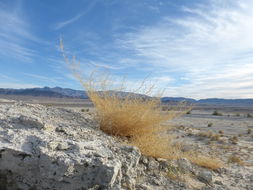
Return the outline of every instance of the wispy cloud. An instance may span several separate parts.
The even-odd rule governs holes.
[[[0,26],[1,24],[0,31],[0,54],[11,57],[27,62],[31,62],[33,58],[36,54],[36,51],[26,46],[30,42],[41,42],[37,37],[30,32],[30,27],[28,23],[19,15],[15,12],[7,11],[1,6],[0,7]]]
[[[35,56],[37,52],[36,51],[29,48],[22,46],[24,45],[19,44],[16,42],[7,41],[2,39],[0,39],[0,44],[1,54],[7,57],[10,57],[15,58],[22,61],[27,62],[32,62],[32,61]]]
[[[0,74],[0,79],[3,80],[16,81],[17,81],[17,80],[11,77],[4,74]]]
[[[61,83],[61,82],[63,78],[61,77],[52,77],[41,75],[29,73],[23,73],[24,75],[35,79],[39,79],[41,81],[51,83],[53,85],[55,85]]]
[[[252,33],[253,29],[253,2],[249,0],[239,0],[231,4],[231,1],[225,0],[221,2],[209,0],[209,6],[201,5],[197,5],[190,7],[182,7],[181,9],[184,16],[179,18],[164,17],[161,22],[154,26],[143,27],[135,32],[130,33],[117,40],[118,47],[133,51],[134,55],[142,59],[142,63],[149,67],[162,72],[164,76],[168,76],[164,71],[180,73],[180,77],[185,79],[184,83],[180,83],[173,87],[168,88],[168,95],[183,96],[187,96],[199,98],[206,97],[253,97],[253,80],[253,37]]]
[[[55,29],[58,30],[64,27],[73,23],[83,16],[83,13],[80,13],[75,16],[67,20],[60,22],[55,25]]]
[[[122,69],[122,67],[120,66],[116,66],[100,62],[94,61],[89,61],[89,63],[98,68],[102,68],[111,70],[115,70]]]
[[[0,81],[0,88],[12,88],[16,89],[23,88],[31,88],[42,87],[34,84],[20,83],[1,83]]]
[[[93,0],[89,2],[81,12],[74,16],[66,20],[60,22],[56,24],[55,25],[55,30],[58,30],[71,24],[77,21],[83,16],[86,14],[96,5],[97,1],[98,0]]]

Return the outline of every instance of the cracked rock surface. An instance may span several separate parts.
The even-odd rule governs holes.
[[[0,105],[0,189],[20,189],[24,190],[39,189],[43,190],[48,189],[64,190],[77,189],[122,189],[122,183],[128,184],[130,179],[134,179],[136,175],[134,169],[138,162],[141,154],[137,148],[117,143],[113,138],[106,135],[97,128],[97,125],[90,114],[82,114],[63,109],[50,108],[40,105],[32,105],[20,103],[12,105]]]
[[[251,165],[240,166],[235,164],[225,165],[225,168],[221,168],[216,171],[212,171],[192,164],[189,160],[182,158],[177,161],[170,161],[158,158],[147,157],[141,154],[138,148],[124,144],[119,139],[109,136],[101,131],[94,119],[92,112],[84,112],[72,111],[67,109],[48,107],[36,104],[27,104],[20,102],[15,102],[12,104],[0,104],[0,190],[171,190],[186,190],[190,189],[207,190],[236,190],[240,189],[253,190],[253,171]],[[182,134],[188,143],[189,139],[185,134],[189,132],[189,128],[180,129],[178,127],[175,132]],[[176,175],[179,171],[178,179],[173,179],[173,170]],[[202,143],[198,149],[208,150]],[[189,148],[193,148],[195,144],[198,145],[196,140]]]

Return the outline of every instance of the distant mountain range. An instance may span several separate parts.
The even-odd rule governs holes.
[[[85,91],[79,90],[75,90],[67,88],[56,87],[52,88],[48,87],[43,87],[45,88],[39,88],[17,89],[12,89],[0,88],[0,95],[13,95],[34,96],[47,97],[64,98],[75,98],[88,99],[87,93]],[[195,99],[180,97],[164,97],[160,100],[165,103],[168,102],[179,102],[184,101],[195,104],[205,104],[234,105],[242,105],[253,106],[253,99],[228,99],[214,98],[195,100]],[[124,97],[130,94],[127,92],[117,92],[120,96]],[[144,95],[138,94],[134,94],[132,93],[133,96],[143,96],[141,97],[146,98],[149,97]]]
[[[0,88],[0,94],[3,95],[14,95],[33,96],[50,97],[61,98],[76,98],[87,99],[88,97],[85,91],[69,89],[70,88],[64,88],[56,87],[52,88],[48,87],[43,87],[45,88],[36,88],[18,89],[12,89]]]
[[[231,99],[213,98],[203,99],[197,100],[189,98],[179,97],[164,97],[160,99],[162,100],[160,101],[165,102],[180,102],[184,101],[195,104],[211,104],[228,105],[237,105],[253,106],[253,99]]]

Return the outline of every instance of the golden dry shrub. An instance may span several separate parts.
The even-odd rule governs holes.
[[[199,166],[210,169],[215,170],[224,166],[224,164],[219,158],[215,157],[200,155],[187,155],[186,157],[193,163],[194,163]]]
[[[79,64],[73,56],[70,60],[65,54],[63,44],[61,43],[61,48],[65,61],[70,67],[74,75],[80,82],[86,91],[96,110],[97,119],[100,125],[100,129],[109,134],[118,136],[131,137],[131,143],[138,145],[141,150],[145,150],[148,152],[145,144],[148,144],[149,149],[153,149],[150,142],[156,143],[155,150],[159,147],[168,147],[168,136],[161,138],[161,134],[166,132],[169,128],[161,127],[161,123],[168,121],[186,112],[187,111],[183,105],[179,106],[176,106],[176,109],[169,109],[169,111],[162,111],[162,108],[159,97],[146,96],[151,93],[154,88],[153,84],[147,86],[144,81],[137,88],[127,93],[125,92],[122,95],[122,91],[127,91],[124,87],[124,82],[120,83],[116,88],[109,75],[104,75],[100,73],[92,72],[86,81],[81,74]],[[140,92],[141,90],[145,95],[138,94],[135,92]]]
[[[233,155],[231,155],[228,159],[228,163],[235,163],[239,165],[244,165],[244,163],[239,156]]]
[[[96,109],[97,119],[100,125],[100,129],[110,135],[118,136],[129,137],[129,143],[139,148],[144,155],[162,158],[171,158],[179,154],[178,146],[172,145],[172,136],[168,135],[167,132],[169,130],[168,125],[160,125],[163,123],[174,118],[183,113],[182,111],[174,110],[167,111],[165,112],[161,110],[160,101],[158,98],[147,98],[137,95],[130,94],[123,98],[117,93],[113,93],[112,91],[104,91],[99,93],[91,90],[88,94]]]
[[[190,107],[183,104],[174,105],[163,111],[159,96],[154,97],[143,95],[140,94],[151,94],[151,93],[154,88],[154,85],[145,85],[145,80],[140,84],[138,88],[126,93],[124,80],[116,89],[113,82],[108,75],[103,75],[100,73],[92,72],[89,77],[85,80],[81,73],[79,64],[74,57],[70,60],[65,54],[62,42],[60,48],[61,48],[65,61],[70,68],[74,75],[80,82],[86,91],[95,108],[96,114],[96,118],[99,123],[101,130],[108,134],[121,137],[127,137],[129,140],[129,144],[137,146],[144,155],[160,158],[171,159],[177,159],[185,157],[195,163],[212,169],[216,168],[220,165],[214,161],[213,162],[214,166],[207,158],[201,157],[196,157],[196,155],[182,152],[180,143],[175,143],[172,135],[168,133],[169,125],[161,125],[164,123],[190,111]],[[142,93],[138,94],[141,90]]]
[[[178,159],[182,157],[181,147],[181,143],[175,143],[174,141],[174,137],[171,135],[154,132],[155,133],[150,133],[144,134],[140,136],[134,137],[132,140],[132,144],[140,148],[140,149],[144,155],[151,156],[157,158],[161,158],[173,160],[171,159]]]
[[[155,99],[150,99],[144,100],[140,97],[133,97],[129,96],[125,98],[118,97],[119,95],[107,92],[100,94],[93,92],[88,94],[95,107],[97,112],[98,120],[100,124],[100,129],[107,133],[118,136],[136,137],[144,134],[148,134],[160,131],[162,129],[159,125],[161,122],[166,121],[174,117],[176,114],[172,111],[168,114],[161,114],[161,111],[158,105],[159,102]]]

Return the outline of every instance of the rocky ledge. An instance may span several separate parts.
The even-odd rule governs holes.
[[[225,169],[215,172],[193,166],[188,160],[182,159],[174,164],[162,159],[149,158],[142,155],[138,148],[121,143],[118,139],[107,135],[99,130],[98,126],[90,112],[85,113],[72,111],[65,109],[48,107],[40,105],[25,104],[21,102],[17,102],[12,105],[0,105],[0,190],[83,190],[90,189],[120,190],[139,189],[148,190],[189,189],[228,189],[222,182],[215,180],[215,176],[220,176],[229,171]],[[197,181],[188,181],[173,180],[168,177],[168,172],[178,167],[189,172],[196,177]],[[253,179],[247,178],[248,183]]]

